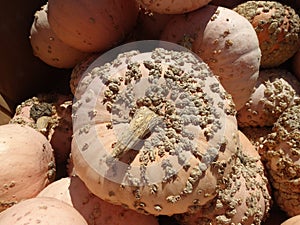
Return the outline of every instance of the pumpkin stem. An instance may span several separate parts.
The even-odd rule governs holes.
[[[127,152],[132,149],[134,150],[141,149],[136,146],[139,146],[143,140],[144,139],[150,134],[152,129],[161,121],[160,117],[154,112],[148,108],[144,106],[143,106],[136,111],[129,125],[129,129],[124,132],[118,141],[113,148],[112,157],[117,158],[121,158]]]

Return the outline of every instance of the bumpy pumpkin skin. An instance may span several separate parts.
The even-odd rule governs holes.
[[[206,64],[195,59],[193,53],[168,51],[160,48],[151,52],[141,54],[136,51],[132,51],[121,54],[113,61],[104,65],[97,65],[97,60],[90,66],[94,68],[85,76],[90,83],[82,83],[77,86],[81,96],[73,105],[74,131],[71,154],[76,174],[82,179],[92,193],[101,198],[116,204],[121,204],[140,212],[158,215],[170,215],[189,211],[192,206],[203,205],[215,197],[219,179],[224,174],[224,167],[230,167],[230,158],[234,157],[238,144],[237,127],[234,106],[230,98]],[[210,114],[201,116],[203,131],[197,124],[197,116],[188,116],[194,121],[196,130],[200,129],[198,135],[190,136],[197,148],[187,147],[192,143],[179,133],[173,132],[177,122],[166,121],[169,127],[160,131],[158,137],[156,132],[145,140],[145,144],[138,152],[131,151],[119,160],[110,161],[111,157],[116,158],[115,152],[123,141],[119,136],[120,127],[112,125],[111,103],[119,108],[118,103],[113,100],[115,95],[126,93],[133,83],[134,93],[128,95],[130,100],[132,95],[136,96],[131,100],[138,106],[131,108],[137,112],[149,107],[149,111],[161,118],[168,117],[168,112],[179,119],[175,111],[165,110],[164,104],[173,104],[171,99],[177,98],[175,93],[165,96],[162,101],[158,101],[158,106],[154,96],[149,106],[144,92],[149,93],[156,90],[160,92],[165,87],[150,82],[156,82],[156,76],[161,77],[159,82],[163,82],[169,75],[175,79],[176,73],[189,67],[194,64],[195,76],[205,80],[203,84],[210,88],[196,88],[196,94],[206,89],[206,97],[211,91],[213,96],[207,102],[221,114]],[[131,163],[123,177],[123,171],[114,174],[114,170],[120,168],[109,163],[127,162]],[[221,130],[213,128],[208,130],[206,119],[211,118],[215,125],[225,119]],[[132,127],[121,131],[123,137],[131,134]],[[174,77],[168,67],[169,63],[174,64]],[[146,168],[146,175],[135,175],[137,170],[142,172]],[[190,82],[181,80],[184,76],[179,81],[187,84],[186,88],[192,88]],[[177,163],[173,164],[174,155],[182,167],[177,168]],[[181,144],[191,150],[181,152]],[[157,64],[148,63],[149,58],[157,60]],[[142,60],[137,64],[127,64],[136,60]],[[103,88],[96,82],[104,82]],[[177,144],[172,142],[176,139],[180,140]],[[132,78],[141,74],[142,78]],[[130,123],[137,117],[134,112],[134,116]],[[200,79],[195,85],[201,84]],[[113,179],[115,176],[122,181]],[[165,129],[169,131],[166,137]],[[154,147],[150,146],[153,140]],[[211,164],[212,160],[218,160]],[[207,111],[202,108],[201,112]],[[202,104],[196,106],[201,108]],[[199,95],[199,100],[203,98]],[[160,111],[158,107],[163,107]],[[214,147],[209,147],[212,143]],[[172,90],[176,90],[175,86]],[[218,157],[214,157],[218,153]]]
[[[17,124],[26,125],[31,127],[42,133],[49,141],[54,151],[56,164],[62,164],[66,163],[70,153],[71,149],[72,127],[72,120],[71,116],[72,106],[72,96],[55,93],[48,93],[46,94],[40,94],[35,97],[26,100],[17,106],[15,114],[9,122],[11,124]]]
[[[158,222],[155,216],[141,214],[132,210],[125,208],[121,206],[114,205],[103,200],[94,195],[86,188],[85,184],[81,181],[79,177],[75,176],[63,178],[52,183],[39,193],[38,197],[47,197],[56,198],[74,207],[86,220],[90,224],[105,224],[109,223],[111,225],[133,225],[137,223],[145,225],[158,225]]]
[[[258,79],[253,92],[249,99],[243,108],[238,111],[237,115],[238,123],[239,127],[245,127],[250,126],[257,127],[272,126],[283,112],[286,109],[293,104],[294,100],[300,95],[300,83],[294,75],[287,70],[281,69],[275,68],[277,69],[265,69],[260,71]]]
[[[48,20],[51,27],[56,34],[62,41],[71,46],[82,51],[89,52],[100,52],[108,49],[122,41],[125,37],[134,27],[138,14],[138,6],[135,0],[129,0],[125,1],[121,0],[114,1],[108,0],[77,1],[67,0],[50,0],[48,3]]]
[[[261,224],[267,216],[270,209],[271,199],[268,181],[265,175],[264,167],[260,159],[260,157],[254,146],[250,141],[243,133],[239,131],[240,149],[236,159],[234,169],[223,178],[223,185],[221,185],[216,198],[204,206],[199,208],[196,212],[189,214],[184,214],[175,216],[181,224],[190,225],[208,224],[212,225],[227,224],[241,224],[246,225]]]
[[[226,91],[231,95],[238,111],[244,105],[251,95],[253,88],[258,77],[261,53],[259,47],[257,36],[251,24],[243,17],[231,10],[223,7],[209,5],[194,12],[189,13],[185,15],[181,15],[175,16],[166,26],[160,39],[178,43],[192,50],[204,60],[209,66],[213,72],[219,79]]]
[[[20,225],[29,224],[52,225],[89,225],[80,214],[80,213],[71,206],[59,200],[54,198],[40,197],[34,197],[36,198],[27,199],[0,213],[0,218],[1,224],[9,224]]]
[[[299,144],[300,132],[299,118],[300,112],[300,105],[298,101],[283,112],[274,125],[270,134],[264,140],[259,149],[261,155],[267,170],[270,182],[274,188],[275,200],[282,210],[286,212],[290,216],[298,215],[300,211],[299,204],[299,192],[300,188],[299,184],[300,164]]]
[[[295,54],[299,48],[300,40],[299,31],[300,33],[300,21],[299,16],[294,9],[286,5],[282,5],[281,3],[273,1],[248,1],[241,4],[234,8],[234,10],[249,20],[255,29],[259,40],[260,48],[262,53],[261,66],[263,68],[270,68],[278,66],[285,62]]]
[[[211,0],[188,0],[184,1],[178,0],[137,0],[137,1],[140,5],[148,10],[158,13],[165,14],[180,14],[189,12],[195,10],[204,6],[208,4]]]
[[[49,65],[54,67],[61,68],[72,68],[84,58],[86,57],[88,53],[83,52],[67,45],[58,38],[51,28],[48,22],[47,15],[47,3],[40,10],[36,12],[34,16],[34,20],[32,26],[30,30],[30,41],[33,51],[34,55],[36,56]]]
[[[15,124],[0,125],[0,154],[1,160],[0,193],[0,212],[7,208],[22,200],[34,197],[55,178],[55,164],[53,152],[50,144],[44,136],[32,128]]]

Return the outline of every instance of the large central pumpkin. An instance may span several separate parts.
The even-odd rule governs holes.
[[[157,215],[161,214],[168,215],[186,212],[195,206],[205,204],[216,196],[216,192],[220,179],[230,166],[231,159],[234,155],[238,144],[237,123],[235,117],[234,105],[231,99],[207,65],[199,58],[185,49],[174,44],[163,42],[149,41],[144,41],[119,47],[96,59],[90,66],[78,86],[77,91],[79,98],[73,105],[74,135],[72,146],[72,154],[75,170],[78,175],[92,192],[99,197],[115,204],[120,204],[138,211]]]

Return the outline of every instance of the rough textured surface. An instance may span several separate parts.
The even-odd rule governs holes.
[[[289,59],[297,52],[300,41],[299,35],[300,29],[300,20],[298,15],[293,8],[274,1],[248,1],[241,4],[234,8],[234,10],[249,20],[254,27],[258,37],[261,50],[262,53],[261,66],[265,68],[275,67],[278,66]]]
[[[274,125],[272,129],[272,133],[267,136],[259,150],[263,160],[266,166],[271,183],[277,194],[278,204],[284,211],[290,215],[294,215],[300,211],[298,207],[293,208],[290,206],[294,204],[292,199],[300,193],[299,177],[300,171],[300,151],[299,153],[300,145],[300,107],[299,102],[286,110],[279,118]],[[287,202],[284,201],[286,197]],[[290,202],[290,204],[286,203]]]
[[[210,202],[202,207],[196,208],[194,213],[184,214],[175,216],[181,224],[188,225],[224,225],[229,224],[260,225],[266,218],[270,209],[271,199],[269,191],[267,178],[265,176],[264,168],[259,155],[255,148],[247,138],[245,135],[240,132],[239,134],[241,143],[241,147],[236,157],[231,159],[235,161],[232,171],[222,178],[219,183],[218,196]]]
[[[243,106],[249,98],[255,85],[258,76],[260,63],[261,53],[257,36],[255,30],[247,19],[232,10],[222,7],[209,5],[200,9],[185,15],[180,15],[174,16],[166,26],[161,36],[162,40],[170,41],[180,44],[193,51],[203,59],[209,66],[213,72],[218,78],[227,92],[231,95],[238,111]]]
[[[300,83],[294,75],[288,71],[284,69],[266,69],[260,71],[258,79],[253,92],[250,98],[242,109],[239,110],[237,115],[238,123],[239,127],[253,126],[254,127],[272,126],[283,112],[293,103],[295,98],[299,97],[300,93]]]
[[[36,97],[31,98],[26,100],[17,106],[15,114],[9,123],[12,124],[20,124],[29,126],[35,129],[45,135],[51,144],[51,145],[54,150],[56,163],[61,164],[66,163],[69,156],[71,150],[72,126],[72,120],[71,116],[72,106],[72,97],[69,95],[64,95],[55,93],[49,93],[47,94],[41,94]]]
[[[217,181],[221,178],[225,168],[230,166],[229,160],[235,153],[238,144],[232,139],[238,139],[234,105],[230,97],[224,90],[219,82],[209,69],[207,65],[188,52],[169,51],[159,47],[151,52],[141,53],[134,51],[123,53],[110,63],[96,65],[97,60],[93,64],[93,68],[78,86],[81,96],[73,105],[74,131],[72,150],[72,157],[76,173],[94,194],[113,203],[125,205],[130,208],[145,213],[171,215],[175,213],[185,212],[198,205],[203,205],[216,195]],[[122,144],[123,133],[133,135],[130,131],[133,127],[130,121],[136,121],[137,111],[141,107],[146,107],[158,116],[161,122],[151,130],[141,142],[135,142],[137,147],[120,157],[114,157],[113,153],[116,146]]]

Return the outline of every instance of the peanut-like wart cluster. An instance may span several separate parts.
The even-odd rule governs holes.
[[[233,103],[217,79],[210,71],[207,65],[190,53],[181,51],[170,51],[162,48],[158,48],[150,52],[142,53],[134,51],[119,54],[116,59],[111,62],[92,69],[83,80],[83,84],[79,84],[79,92],[83,94],[73,106],[73,117],[75,121],[75,136],[78,152],[89,161],[92,154],[99,155],[99,163],[95,166],[95,156],[91,165],[105,182],[112,181],[120,185],[102,193],[98,193],[117,200],[128,207],[145,213],[150,212],[156,214],[169,214],[177,202],[184,202],[184,206],[203,204],[216,195],[214,186],[218,182],[213,182],[211,186],[202,188],[200,183],[207,179],[207,173],[213,173],[216,181],[223,173],[214,173],[211,167],[218,159],[220,152],[229,151],[225,158],[233,154],[236,148],[231,143],[227,146],[232,134],[236,132],[237,126],[229,126],[231,130],[229,134],[225,134],[226,118],[234,118],[235,112]],[[120,200],[115,188],[130,192],[135,203],[132,205],[125,200]],[[176,186],[176,191],[166,191],[161,190],[163,185],[170,186],[171,190]],[[100,136],[92,131],[98,126],[103,126]],[[110,143],[105,145],[96,146],[95,142]],[[155,195],[157,200],[154,204],[150,197]],[[110,141],[102,137],[106,136],[106,131]],[[92,111],[95,117],[89,117]],[[179,211],[188,209],[177,209]]]

